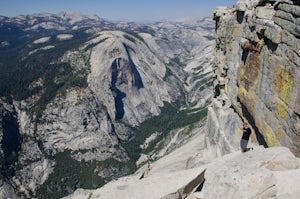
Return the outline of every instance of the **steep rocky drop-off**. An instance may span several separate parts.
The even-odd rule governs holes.
[[[135,171],[137,167],[152,159],[163,156],[186,142],[195,133],[195,129],[202,126],[212,94],[211,69],[212,58],[211,54],[214,42],[213,33],[213,21],[206,19],[187,24],[178,22],[159,22],[146,25],[131,23],[113,23],[94,16],[84,16],[77,13],[61,13],[57,15],[51,14],[41,14],[25,16],[18,16],[14,18],[0,17],[0,44],[0,65],[2,73],[0,73],[1,107],[1,175],[1,193],[3,197],[10,195],[14,197],[13,190],[24,198],[59,198],[69,194],[78,188],[98,188],[111,180]]]
[[[191,199],[214,198],[296,198],[300,196],[299,182],[300,172],[300,159],[295,157],[288,148],[280,147],[275,147],[266,149],[262,147],[258,147],[253,151],[243,154],[239,152],[230,153],[219,158],[213,157],[211,152],[208,147],[203,145],[204,139],[203,135],[194,137],[192,141],[156,162],[146,166],[138,172],[133,175],[120,178],[118,180],[110,182],[101,188],[94,190],[87,190],[79,189],[64,199],[107,199],[112,198],[137,199],[141,198],[150,199],[173,199],[186,198]],[[191,164],[191,159],[200,161]]]

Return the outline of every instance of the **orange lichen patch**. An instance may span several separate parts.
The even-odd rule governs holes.
[[[244,77],[245,75],[244,87],[246,88],[253,87],[257,86],[255,84],[259,75],[259,73],[261,69],[262,64],[261,61],[262,58],[260,54],[256,52],[250,52],[246,61],[245,66],[245,72]]]
[[[258,77],[262,67],[262,57],[260,53],[256,51],[249,51],[245,50],[245,59],[241,64],[238,70],[237,80],[239,85],[239,92],[244,95],[248,93],[251,89],[254,93],[257,87]],[[251,49],[256,48],[256,46],[252,47],[253,43],[248,43],[247,47]]]
[[[261,68],[261,61],[262,57],[261,56],[258,52],[254,51],[250,51],[247,55],[245,61],[246,62],[242,62],[239,68],[238,75],[238,79],[237,79],[239,87],[238,90],[238,95],[242,103],[246,106],[250,113],[253,113],[253,108],[255,107],[256,103],[256,93],[258,78]]]
[[[294,83],[294,79],[292,71],[288,69],[280,67],[281,66],[276,65],[274,70],[274,82],[276,90],[276,91],[280,97],[287,105],[289,104],[290,96],[291,93],[293,88]]]

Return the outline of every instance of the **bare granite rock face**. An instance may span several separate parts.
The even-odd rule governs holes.
[[[1,198],[5,199],[3,198],[15,199],[19,198],[15,193],[15,191],[12,185],[8,182],[2,179],[0,181],[0,198]]]
[[[247,153],[238,155],[234,153],[225,156],[208,167],[204,175],[205,181],[202,189],[200,193],[196,193],[197,198],[272,198],[296,198],[300,196],[299,181],[300,172],[299,168],[300,164],[300,159],[295,157],[287,148],[281,147],[276,147],[265,149],[261,147]],[[291,186],[286,186],[286,185],[294,184]]]
[[[299,156],[300,152],[300,133],[299,129],[300,121],[299,111],[300,101],[300,57],[299,48],[300,42],[299,27],[299,14],[300,6],[294,1],[257,1],[239,0],[234,8],[218,8],[215,10],[216,30],[215,70],[215,80],[214,82],[216,99],[227,108],[233,109],[244,121],[248,121],[251,125],[258,141],[262,145],[271,147],[281,145],[289,147],[293,152]],[[238,129],[230,129],[235,131],[234,135],[240,135]],[[218,123],[224,123],[220,119]],[[217,110],[214,114],[219,115]],[[235,147],[239,147],[236,142]]]
[[[122,119],[131,125],[136,125],[143,121],[149,116],[156,115],[160,112],[159,107],[163,106],[163,101],[171,102],[172,96],[176,97],[179,93],[171,92],[170,87],[163,81],[166,71],[166,67],[148,48],[146,44],[133,38],[130,40],[131,36],[117,31],[108,31],[101,33],[99,37],[95,38],[91,43],[99,43],[93,50],[91,56],[91,72],[88,79],[89,86],[99,100],[108,110],[110,118],[115,121]]]
[[[198,150],[193,150],[194,146],[188,143],[181,149],[177,150],[158,161],[151,164],[145,171],[143,175],[139,172],[133,175],[124,177],[109,183],[97,190],[87,190],[79,189],[70,196],[65,197],[65,199],[76,199],[87,198],[92,199],[101,198],[106,199],[113,198],[136,199],[140,198],[151,199],[165,198],[172,199],[186,198],[190,199],[213,198],[285,198],[298,198],[300,195],[299,183],[300,171],[300,159],[295,157],[288,148],[282,147],[275,147],[267,149],[259,147],[252,151],[245,153],[235,152],[216,159],[211,159],[210,163],[199,165],[192,168],[176,167],[180,162],[183,166],[185,161],[184,159],[177,160],[178,152],[189,151],[195,152]],[[195,160],[200,157],[194,157]]]

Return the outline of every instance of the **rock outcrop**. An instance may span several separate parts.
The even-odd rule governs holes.
[[[7,199],[5,198],[13,199],[17,199],[18,197],[15,192],[15,190],[11,184],[5,180],[1,179],[0,180],[0,198]]]
[[[252,126],[259,144],[270,147],[280,145],[289,147],[296,155],[300,156],[300,118],[299,114],[300,98],[300,57],[299,48],[300,44],[299,25],[300,15],[299,16],[300,7],[298,1],[280,0],[269,1],[265,0],[258,1],[239,0],[233,8],[228,8],[220,7],[215,10],[214,18],[216,21],[216,45],[214,67],[215,65],[215,78],[214,83],[216,100],[213,107],[210,112],[211,117],[217,115],[215,126],[223,125],[227,127],[223,130],[225,135],[233,134],[233,141],[236,135],[240,136],[240,132],[237,127],[240,126],[242,121],[230,122],[235,124],[230,128],[224,119],[220,116],[223,109],[227,109],[228,114],[234,110],[244,121],[248,121]],[[216,109],[222,104],[224,108]],[[232,146],[239,147],[236,142]]]
[[[231,153],[225,156],[209,166],[205,172],[205,181],[202,189],[200,193],[193,193],[199,198],[272,198],[270,197],[279,198],[296,198],[300,196],[299,182],[300,172],[300,159],[295,157],[287,148],[281,147],[275,147],[267,149],[261,147],[244,154]]]
[[[146,168],[147,174],[141,178],[142,174],[140,173],[118,179],[107,184],[102,188],[95,190],[86,190],[80,189],[64,199],[94,199],[101,198],[106,199],[113,198],[136,199],[140,198],[151,199],[165,198],[172,199],[187,198],[192,199],[211,198],[296,198],[300,196],[299,182],[300,172],[300,159],[295,157],[288,148],[282,147],[275,147],[267,149],[259,147],[252,151],[245,153],[236,152],[229,154],[217,159],[213,159],[211,163],[206,164],[200,163],[196,164],[193,168],[177,167],[181,162],[181,165],[187,164],[186,159],[177,158],[183,151],[192,153],[185,158],[192,158],[194,152],[200,150],[193,150],[193,147],[188,144],[181,149],[177,150]]]
[[[91,72],[88,78],[89,86],[94,93],[107,109],[110,116],[114,121],[122,119],[133,127],[153,115],[158,115],[160,111],[158,107],[162,107],[164,101],[171,102],[171,99],[174,99],[181,93],[171,92],[170,87],[163,79],[166,72],[166,68],[163,62],[159,60],[155,54],[150,51],[146,43],[136,39],[128,34],[116,31],[108,31],[106,32],[101,32],[100,36],[94,39],[91,43],[96,43],[102,40],[105,40],[96,46],[95,46],[91,54]]]

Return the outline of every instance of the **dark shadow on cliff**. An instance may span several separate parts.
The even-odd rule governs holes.
[[[128,60],[122,60],[122,58],[118,58],[114,60],[111,66],[112,70],[111,75],[111,86],[110,88],[114,95],[115,106],[116,110],[116,118],[117,120],[122,119],[125,113],[124,108],[123,98],[127,97],[126,96],[126,93],[123,92],[117,87],[121,84],[127,84],[128,86],[128,79],[133,79],[131,81],[132,85],[138,89],[143,88],[144,88],[143,82],[141,77],[138,71],[136,66],[133,61],[129,52],[130,50],[135,51],[125,44],[123,44],[127,54]],[[131,76],[131,78],[127,77]]]
[[[243,114],[244,116],[247,120],[254,130],[256,135],[257,140],[259,144],[259,145],[263,145],[266,148],[268,148],[268,146],[265,140],[263,135],[260,132],[255,123],[254,119],[250,113],[249,112],[245,105],[241,102],[239,98],[238,99],[239,103],[240,102],[242,109]]]
[[[243,23],[244,17],[245,12],[243,11],[237,11],[236,16],[237,20],[239,24]]]
[[[111,87],[110,88],[113,93],[114,93],[114,97],[116,112],[116,119],[122,119],[125,113],[124,108],[123,98],[127,97],[126,96],[126,94],[117,88],[116,83],[117,83],[118,73],[118,67],[120,59],[121,58],[114,60],[114,62],[112,64],[111,83]]]
[[[264,41],[269,50],[273,51],[271,52],[276,52],[277,48],[278,48],[278,44],[275,43],[268,39],[264,39]]]
[[[129,52],[129,50],[135,51],[134,50],[125,44],[123,44],[125,49],[126,49],[127,54],[129,62],[130,68],[134,78],[132,79],[134,80],[133,85],[135,85],[138,89],[143,88],[144,88],[143,82],[141,77],[138,71],[136,66],[133,61]]]
[[[9,178],[13,177],[15,174],[15,164],[18,159],[19,153],[21,149],[21,143],[22,141],[21,136],[19,131],[19,127],[15,111],[14,113],[13,113],[6,111],[5,110],[2,120],[3,137],[2,138],[1,147],[3,151],[4,155],[3,160],[1,160],[1,173],[4,177]]]
[[[293,4],[296,5],[300,6],[300,1],[298,0],[292,0]]]

